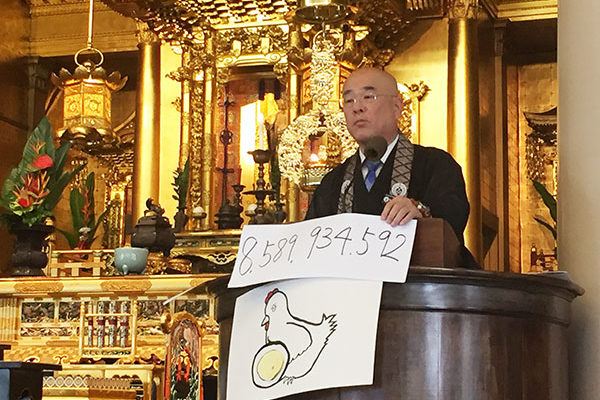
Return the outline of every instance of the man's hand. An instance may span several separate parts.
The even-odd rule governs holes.
[[[381,215],[381,219],[384,220],[392,226],[404,225],[413,219],[422,217],[422,215],[413,201],[409,198],[402,196],[396,196],[387,202],[385,205]]]

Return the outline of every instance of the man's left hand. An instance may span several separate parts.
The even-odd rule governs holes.
[[[380,219],[384,220],[392,226],[404,225],[414,218],[420,218],[422,215],[413,201],[409,198],[402,196],[396,196],[388,201],[385,205]]]

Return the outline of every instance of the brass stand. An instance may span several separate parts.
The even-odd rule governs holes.
[[[264,179],[264,164],[268,162],[271,158],[272,152],[268,150],[262,150],[258,149],[248,153],[253,156],[254,162],[258,164],[258,177],[255,188],[254,190],[244,192],[243,194],[248,194],[253,195],[257,198],[255,214],[251,218],[249,224],[271,224],[275,222],[275,220],[272,215],[266,212],[265,203],[266,196],[271,196],[275,194],[275,191],[266,188],[266,182]]]

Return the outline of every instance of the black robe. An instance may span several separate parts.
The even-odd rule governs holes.
[[[464,246],[463,234],[469,214],[469,205],[466,194],[464,181],[460,165],[446,152],[437,148],[414,145],[414,152],[410,183],[408,188],[407,197],[417,200],[430,207],[432,217],[445,219],[452,227],[463,247],[463,263],[465,267],[478,268],[477,264],[468,250]],[[389,192],[395,155],[395,148],[389,155],[371,190],[367,192],[362,175],[360,162],[357,162],[354,174],[354,193],[353,212],[375,215],[380,215],[383,210],[383,198]],[[341,187],[349,158],[326,175],[319,186],[315,191],[305,218],[309,219],[337,214]]]

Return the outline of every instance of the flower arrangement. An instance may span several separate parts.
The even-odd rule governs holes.
[[[189,182],[189,176],[190,170],[189,157],[185,163],[183,169],[177,168],[174,172],[174,180],[172,184],[175,193],[172,198],[178,201],[178,209],[182,210],[186,208],[187,200],[187,194]]]
[[[534,180],[533,183],[535,189],[542,199],[544,203],[547,208],[553,223],[549,223],[539,217],[534,217],[534,220],[547,229],[552,235],[555,241],[557,240],[557,203],[554,197],[547,189],[543,184],[539,182]]]
[[[189,182],[190,169],[189,158],[188,158],[185,163],[183,168],[177,168],[174,172],[174,180],[172,184],[175,192],[173,197],[178,203],[178,210],[174,217],[175,224],[174,231],[178,233],[183,231],[188,220],[188,216],[186,215],[187,197]]]
[[[52,212],[61,197],[63,190],[70,181],[84,166],[82,165],[69,172],[63,172],[66,161],[70,143],[64,143],[58,149],[54,146],[50,123],[45,116],[30,135],[26,143],[21,160],[17,167],[13,168],[3,184],[0,196],[0,203],[5,210],[0,216],[2,222],[11,229],[15,224],[21,223],[31,226],[35,224],[43,224],[46,218],[53,216]]]
[[[96,238],[96,231],[102,221],[109,210],[110,206],[96,218],[95,213],[94,190],[95,192],[95,175],[92,171],[87,177],[84,184],[81,188],[73,188],[70,193],[70,206],[72,225],[72,232],[57,229],[67,240],[71,249],[90,249],[92,244]]]

